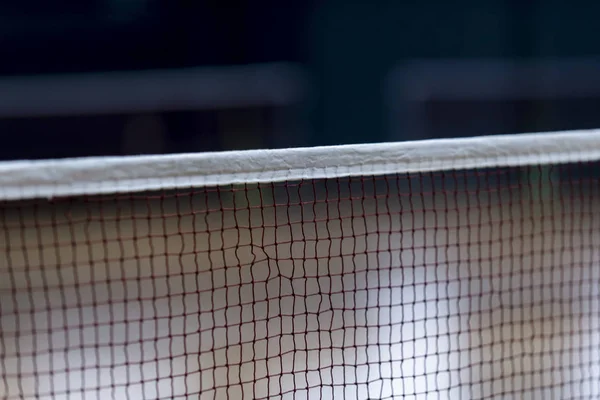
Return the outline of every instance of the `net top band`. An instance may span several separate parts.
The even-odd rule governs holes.
[[[269,150],[235,151],[188,154],[142,156],[73,158],[56,160],[16,161],[0,163],[0,200],[11,200],[104,194],[237,184],[320,179],[358,176],[517,166],[559,164],[600,160],[600,130],[571,131],[403,142]]]

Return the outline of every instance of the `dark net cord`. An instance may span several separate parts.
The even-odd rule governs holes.
[[[172,191],[2,202],[0,210],[0,400],[33,399],[587,399],[600,398],[600,221],[598,177],[590,173],[597,164],[567,164],[550,166],[438,172],[201,188]]]

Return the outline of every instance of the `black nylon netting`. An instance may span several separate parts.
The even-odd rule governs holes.
[[[172,191],[2,202],[0,212],[0,399],[368,399],[555,399],[598,398],[600,394],[600,223],[598,178],[589,174],[596,164],[570,164],[538,167],[435,172],[187,189]]]

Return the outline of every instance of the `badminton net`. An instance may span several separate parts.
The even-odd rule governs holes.
[[[119,157],[0,163],[0,399],[489,399],[493,398],[588,399],[600,397],[600,163],[600,131],[579,131],[401,143],[166,156]]]

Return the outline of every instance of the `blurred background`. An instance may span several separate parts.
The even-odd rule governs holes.
[[[288,0],[284,1],[202,0],[3,0],[0,4],[0,133],[3,137],[0,155],[2,160],[129,154],[167,153],[340,144],[600,127],[600,44],[596,35],[600,2],[578,0],[394,1]]]

